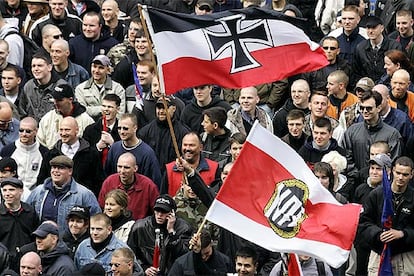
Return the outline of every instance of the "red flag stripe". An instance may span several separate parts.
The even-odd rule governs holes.
[[[220,79],[220,85],[224,87],[245,87],[257,84],[257,76],[271,80],[279,80],[298,73],[312,71],[325,65],[327,60],[321,58],[323,51],[319,48],[315,51],[311,51],[309,47],[306,43],[297,43],[299,44],[284,45],[273,48],[260,50],[250,53],[262,66],[260,67],[236,73],[229,74],[232,62],[232,58],[226,58],[213,61],[200,59],[192,57],[182,57],[168,63],[162,64],[162,69],[165,82],[165,88],[168,95],[179,90],[183,86],[188,87],[192,87],[202,83],[206,84],[212,82],[213,80]],[[183,77],[191,69],[192,78]],[[223,78],[224,74],[228,77]]]

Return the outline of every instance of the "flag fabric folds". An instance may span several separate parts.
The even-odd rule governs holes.
[[[383,177],[382,181],[384,202],[382,214],[381,218],[381,222],[384,230],[388,230],[392,228],[392,218],[394,213],[393,208],[392,194],[390,181],[389,181],[387,172],[385,168],[383,168]],[[378,275],[385,276],[392,276],[393,274],[391,260],[391,249],[387,243],[385,243],[381,254]]]
[[[215,84],[227,88],[238,88],[256,85],[280,80],[295,74],[316,70],[328,64],[325,54],[319,45],[311,41],[307,35],[299,27],[289,22],[300,23],[298,19],[291,18],[275,11],[258,8],[253,8],[228,11],[201,16],[176,13],[147,7],[144,11],[146,21],[152,38],[157,55],[161,86],[165,88],[166,94],[172,94],[182,89],[207,84]]]
[[[206,215],[207,220],[223,227],[241,237],[269,250],[290,253],[294,253],[312,256],[323,260],[333,267],[339,267],[347,260],[356,232],[361,206],[354,204],[343,205],[337,202],[329,191],[323,187],[299,155],[286,144],[266,130],[256,121],[241,152],[212,205]]]

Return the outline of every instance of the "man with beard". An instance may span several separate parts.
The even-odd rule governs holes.
[[[140,129],[138,133],[142,140],[152,147],[156,155],[160,165],[162,176],[165,172],[165,164],[173,161],[176,157],[168,124],[166,112],[162,99],[160,98],[156,101],[155,110],[156,118],[152,120],[149,124]],[[170,96],[166,96],[165,99],[167,103],[169,115],[172,119],[173,127],[178,146],[181,145],[184,135],[190,131],[175,115],[177,105],[176,102],[177,98]]]
[[[181,150],[182,152],[182,157],[190,164],[191,168],[198,172],[208,187],[214,180],[219,178],[218,163],[209,159],[205,158],[201,156],[202,144],[198,134],[194,132],[190,132],[183,137]],[[161,187],[161,194],[167,193],[171,196],[175,196],[183,181],[183,175],[184,167],[178,163],[178,164],[174,161],[166,164],[166,174],[164,178],[163,184]]]
[[[137,258],[140,262],[147,276],[154,276],[159,274],[165,275],[168,271],[175,259],[187,252],[190,238],[193,230],[191,226],[187,224],[184,220],[175,216],[176,204],[171,196],[165,194],[160,196],[155,200],[154,211],[154,215],[136,221],[131,230],[128,240],[128,244],[134,252]],[[159,228],[161,238],[160,243],[160,258],[159,267],[154,267],[153,260],[155,239],[154,231]]]

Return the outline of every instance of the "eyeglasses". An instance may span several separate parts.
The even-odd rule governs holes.
[[[363,112],[365,109],[367,112],[371,112],[372,111],[374,107],[372,106],[364,106],[360,105],[360,110]]]
[[[120,130],[128,131],[129,129],[129,127],[126,127],[118,126],[117,129]]]
[[[119,263],[109,263],[110,267],[115,266],[117,268],[122,265]]]
[[[52,37],[55,39],[63,38],[63,35],[61,34],[57,34],[59,35],[53,35]]]
[[[199,6],[198,9],[203,11],[210,12],[211,10],[211,8],[206,5],[201,5],[203,6]]]
[[[337,47],[323,46],[322,48],[325,50],[333,50],[331,51],[336,50],[339,49]]]
[[[33,130],[27,129],[19,129],[20,134],[21,133],[25,133],[29,134],[32,133]]]

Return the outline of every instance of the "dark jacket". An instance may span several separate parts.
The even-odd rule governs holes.
[[[204,262],[201,257],[201,253],[196,253],[192,251],[187,253],[180,257],[175,261],[168,274],[172,276],[181,275],[189,276],[204,275],[208,275],[212,276],[217,275],[227,275],[227,272],[230,272],[234,270],[231,264],[229,257],[218,251],[214,249],[212,254],[207,261]]]
[[[226,101],[222,100],[217,96],[212,98],[212,101],[207,106],[201,107],[198,105],[195,97],[190,104],[185,107],[181,115],[181,121],[189,127],[192,131],[196,131],[198,133],[203,133],[203,128],[201,125],[203,118],[202,112],[207,109],[213,107],[217,106],[222,107],[228,112],[231,108],[231,107]]]
[[[276,112],[273,118],[273,124],[274,134],[280,138],[287,134],[288,134],[288,129],[286,119],[287,115],[291,110],[295,109],[299,109],[293,104],[293,100],[289,97],[286,101],[284,105]],[[306,115],[310,113],[310,110],[307,108],[303,109],[301,109],[305,114]]]
[[[193,230],[191,226],[181,218],[176,218],[174,229],[176,233],[174,235],[167,232],[166,225],[160,225],[156,224],[154,216],[150,216],[143,219],[140,219],[136,221],[131,230],[128,240],[128,246],[132,249],[144,271],[149,267],[152,266],[155,240],[155,230],[156,228],[160,229],[163,239],[160,243],[160,254],[161,258],[160,263],[160,270],[161,274],[166,274],[174,261],[180,256],[188,252],[188,244]]]
[[[335,139],[331,138],[329,147],[327,149],[321,150],[314,148],[313,143],[313,138],[309,136],[305,143],[299,151],[299,154],[310,167],[314,167],[313,166],[316,162],[320,162],[323,156],[328,153],[332,151],[336,151],[343,156],[346,157],[346,151],[341,147],[340,147]]]
[[[11,213],[2,202],[0,205],[0,242],[4,244],[9,250],[12,256],[15,256],[22,246],[33,241],[34,240],[32,234],[37,228],[39,224],[39,220],[37,215],[33,207],[24,202],[21,202],[21,208],[19,211]]]
[[[395,30],[395,17],[396,11],[403,10],[401,9],[414,11],[414,2],[411,0],[387,0],[385,3],[384,9],[381,14],[380,19],[381,17],[384,27],[384,31],[389,34],[393,31]]]
[[[154,119],[148,124],[142,128],[138,132],[138,136],[153,149],[158,160],[161,170],[161,175],[164,175],[165,167],[166,164],[175,160],[177,156],[174,149],[172,140],[171,135],[167,121],[159,121],[158,119]],[[172,121],[178,147],[181,153],[181,146],[183,137],[190,131],[181,121],[174,119]]]
[[[26,5],[23,1],[19,1],[21,2],[17,8],[13,8],[8,5],[6,0],[3,1],[0,1],[0,11],[2,18],[6,19],[11,18],[16,18],[18,21],[18,26],[19,30],[21,30],[24,22],[28,13],[28,10]]]
[[[384,231],[381,222],[384,198],[382,185],[370,193],[363,206],[363,211],[360,217],[358,232],[361,233],[362,237],[369,242],[370,248],[378,254],[381,254],[384,244],[379,239],[380,234]],[[394,210],[394,214],[392,218],[392,229],[404,231],[404,237],[393,241],[389,243],[391,250],[391,255],[394,255],[414,250],[414,191],[409,185],[406,190],[402,195],[401,203],[397,206],[393,206]]]
[[[392,49],[403,51],[401,44],[396,41],[390,40],[385,35],[380,49],[376,52],[372,47],[369,39],[366,40],[360,43],[356,48],[352,65],[352,71],[354,75],[354,83],[358,80],[363,77],[370,77],[372,80],[377,81],[380,79],[384,72],[384,60],[385,52]]]
[[[76,250],[81,242],[86,239],[90,237],[89,230],[89,228],[85,233],[76,239],[73,236],[69,231],[65,231],[65,232],[62,237],[63,242],[65,243],[69,250],[69,255],[73,260]]]
[[[103,129],[102,119],[98,119],[98,121],[86,127],[83,133],[82,138],[89,142],[90,146],[96,148],[96,144],[98,143],[101,138],[101,134]],[[117,129],[118,125],[118,119],[116,119],[116,120],[113,127],[110,132],[111,135],[115,142],[120,140],[120,137]],[[99,155],[102,156],[102,151],[99,151]]]
[[[83,185],[92,191],[96,195],[98,195],[104,178],[103,169],[99,153],[94,145],[90,146],[90,145],[84,138],[79,138],[80,146],[78,150],[75,154],[73,158],[73,163],[74,163],[72,176],[78,183]],[[43,165],[39,174],[39,180],[45,179],[50,176],[50,172],[51,168],[49,162],[49,161],[55,157],[63,154],[61,150],[62,145],[62,141],[58,140],[54,147],[45,158],[44,167]]]
[[[222,168],[231,160],[230,147],[230,143],[229,139],[232,134],[229,129],[225,128],[225,133],[221,135],[214,136],[210,135],[205,132],[201,134],[201,138],[203,144],[202,157],[210,159],[219,163],[219,167]]]
[[[333,64],[330,64],[318,70],[303,74],[303,78],[307,80],[309,84],[310,88],[310,91],[326,91],[327,79],[328,78],[329,74],[337,70],[342,70],[348,75],[346,76],[351,76],[351,67],[346,60],[339,57],[337,57],[337,61]]]
[[[69,57],[71,61],[84,67],[90,75],[91,63],[95,56],[102,53],[106,55],[111,48],[119,42],[111,36],[107,27],[103,25],[102,30],[100,37],[94,41],[85,37],[83,33],[74,37],[74,38],[69,41],[70,51],[70,55]]]
[[[127,53],[119,62],[114,69],[114,71],[112,75],[112,79],[117,82],[119,83],[125,88],[135,83],[134,82],[134,81],[132,69],[132,63],[137,64],[139,60],[135,50],[133,48],[133,50]]]
[[[341,51],[340,52],[339,57],[348,61],[348,64],[352,65],[352,64],[354,57],[356,48],[359,43],[365,40],[363,36],[359,34],[359,27],[357,27],[349,36],[344,33],[344,32],[340,35],[337,37]]]
[[[32,32],[32,37],[35,42],[40,46],[42,45],[42,41],[41,30],[45,25],[50,24],[57,26],[61,31],[64,39],[68,41],[78,35],[82,33],[82,22],[80,18],[74,15],[65,12],[65,17],[62,19],[54,19],[50,12],[48,16],[44,21],[39,22]]]
[[[101,10],[100,6],[94,1],[90,0],[83,0],[79,2],[86,4],[85,5],[86,7],[84,11],[79,15],[74,4],[71,2],[68,3],[67,9],[69,12],[69,13],[79,17],[82,19],[84,14],[92,11],[97,13],[99,14]]]
[[[40,252],[42,268],[42,272],[47,275],[54,276],[71,275],[76,269],[72,259],[69,255],[69,251],[67,247],[63,241],[58,241],[56,247],[51,251],[46,253]]]

